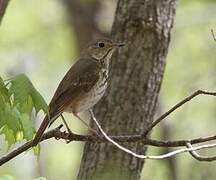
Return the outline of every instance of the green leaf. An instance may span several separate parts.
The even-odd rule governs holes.
[[[33,147],[34,155],[36,155],[38,158],[40,154],[40,144],[38,144],[38,145]]]
[[[28,98],[28,97],[30,94],[32,85],[30,81],[28,79],[24,74],[20,74],[22,75],[18,75],[14,77],[11,81],[10,93],[14,95],[14,100],[15,104],[19,104],[18,103],[22,104],[26,102]]]
[[[6,123],[6,121],[4,117],[4,105],[2,108],[0,105],[0,130]]]
[[[34,137],[35,129],[34,131],[33,123],[31,119],[33,107],[37,114],[41,110],[48,114],[48,107],[45,101],[38,91],[35,88],[31,82],[25,74],[21,74],[11,78],[8,82],[10,86],[4,84],[4,82],[0,76],[0,134],[5,134],[5,140],[8,142],[9,146],[18,141],[23,139],[30,140]],[[33,148],[36,155],[38,155],[40,151],[40,147],[38,146]]]
[[[32,112],[34,105],[31,97],[29,96],[27,100],[27,101],[22,104],[18,104],[16,105],[21,113],[24,113],[30,115],[28,116],[32,116]]]
[[[5,103],[5,99],[3,95],[2,95],[0,91],[0,109],[2,109],[4,107]]]
[[[10,102],[10,95],[7,88],[6,87],[1,77],[0,78],[0,109],[2,109],[2,106],[3,108],[6,102]]]
[[[13,94],[14,99],[14,103],[19,105],[21,108],[27,104],[28,104],[29,100],[29,97],[31,97],[33,104],[37,114],[40,110],[43,110],[46,114],[48,111],[48,107],[45,101],[38,91],[35,88],[31,82],[25,74],[21,74],[16,76],[11,80],[11,86],[9,90],[11,94]],[[30,112],[25,111],[25,113],[29,114]],[[29,108],[30,111],[32,109],[30,108]],[[31,105],[29,106],[31,107]]]
[[[9,126],[4,126],[0,133],[0,134],[4,134],[5,135],[5,139],[8,143],[8,145],[9,147],[16,142],[16,140],[14,134],[12,130],[7,127]]]
[[[21,129],[20,114],[16,107],[12,107],[8,104],[6,104],[4,108],[4,112],[3,113],[2,118],[7,126],[8,126],[8,128],[12,130],[14,134],[15,138],[16,136],[16,135],[20,130],[21,132]]]
[[[29,116],[30,115],[24,114],[22,114],[21,117],[21,121],[23,130],[24,138],[28,140],[32,139],[34,135],[35,131],[33,127],[33,124]]]
[[[4,99],[5,101],[9,101],[10,95],[7,88],[6,89],[6,85],[5,85],[3,80],[0,76],[0,93],[3,98],[4,96]]]
[[[36,112],[37,113],[41,110],[45,111],[43,112],[47,114],[48,112],[48,107],[44,99],[40,94],[40,93],[36,91],[32,91],[32,96],[31,96],[33,101]]]

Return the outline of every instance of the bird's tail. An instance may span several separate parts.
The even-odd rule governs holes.
[[[33,144],[36,146],[40,141],[44,132],[46,129],[50,122],[49,117],[46,115],[39,128],[38,131],[37,131],[35,136],[33,140]]]

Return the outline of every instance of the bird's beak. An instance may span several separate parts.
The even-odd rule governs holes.
[[[113,46],[120,47],[122,47],[126,44],[124,43],[113,43]]]

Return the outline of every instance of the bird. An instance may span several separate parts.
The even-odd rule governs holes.
[[[89,125],[79,117],[78,113],[87,111],[93,107],[103,96],[107,87],[108,80],[109,74],[109,66],[111,58],[115,50],[120,47],[124,46],[124,43],[114,42],[112,39],[103,38],[95,41],[86,46],[83,50],[80,57],[71,67],[65,75],[58,86],[50,103],[48,107],[50,112],[45,116],[33,140],[33,144],[36,145],[39,143],[44,132],[57,118],[61,116],[63,121],[66,126],[67,130],[71,133],[70,129],[65,120],[63,114],[65,112],[71,113],[80,120],[86,125]]]

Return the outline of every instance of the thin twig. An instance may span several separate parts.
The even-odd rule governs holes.
[[[201,145],[196,147],[188,148],[184,148],[180,149],[164,154],[157,156],[146,156],[146,159],[155,159],[155,160],[168,158],[170,157],[181,153],[194,151],[203,149],[212,148],[216,147],[216,144],[209,144],[205,145]]]
[[[211,148],[216,147],[216,144],[201,145],[196,147],[186,148],[179,149],[171,152],[159,155],[153,156],[155,155],[144,155],[138,154],[124,147],[112,139],[105,133],[100,125],[97,120],[92,110],[90,110],[91,116],[93,120],[94,121],[101,132],[106,139],[118,148],[127,153],[135,157],[142,159],[160,160],[163,159],[168,158],[181,153],[194,151],[202,149]]]
[[[148,130],[143,133],[143,137],[144,137],[158,124],[164,119],[177,109],[180,108],[180,107],[194,98],[199,95],[205,95],[216,96],[216,92],[211,92],[200,90],[198,90],[192,94],[181,101],[171,108],[170,110],[166,112],[158,118],[152,123],[148,129]]]
[[[207,156],[203,156],[199,155],[196,151],[192,151],[188,152],[190,153],[192,157],[193,157],[199,161],[215,161],[216,160],[216,156],[211,156],[213,157]],[[193,145],[192,147],[191,143],[187,142],[189,143],[186,143],[186,146],[189,148],[193,148]]]
[[[33,147],[33,140],[29,141],[25,143],[21,146],[14,150],[8,154],[0,158],[0,166],[4,164],[18,155],[22,153],[32,147]],[[42,141],[43,141],[52,137],[53,137],[54,134],[59,131],[61,127],[59,127],[57,128],[52,130],[44,134],[41,140]]]
[[[190,142],[192,144],[197,144],[205,142],[210,142],[208,141],[216,140],[216,135],[212,135],[212,136],[196,138],[194,139],[188,139],[173,141],[162,141],[151,139],[144,139],[144,143],[147,145],[149,145],[159,147],[176,147],[185,146],[187,142]]]
[[[9,2],[9,0],[0,0],[0,25],[2,20],[2,19],[4,15]]]
[[[211,31],[214,41],[216,42],[216,37],[212,28]]]

